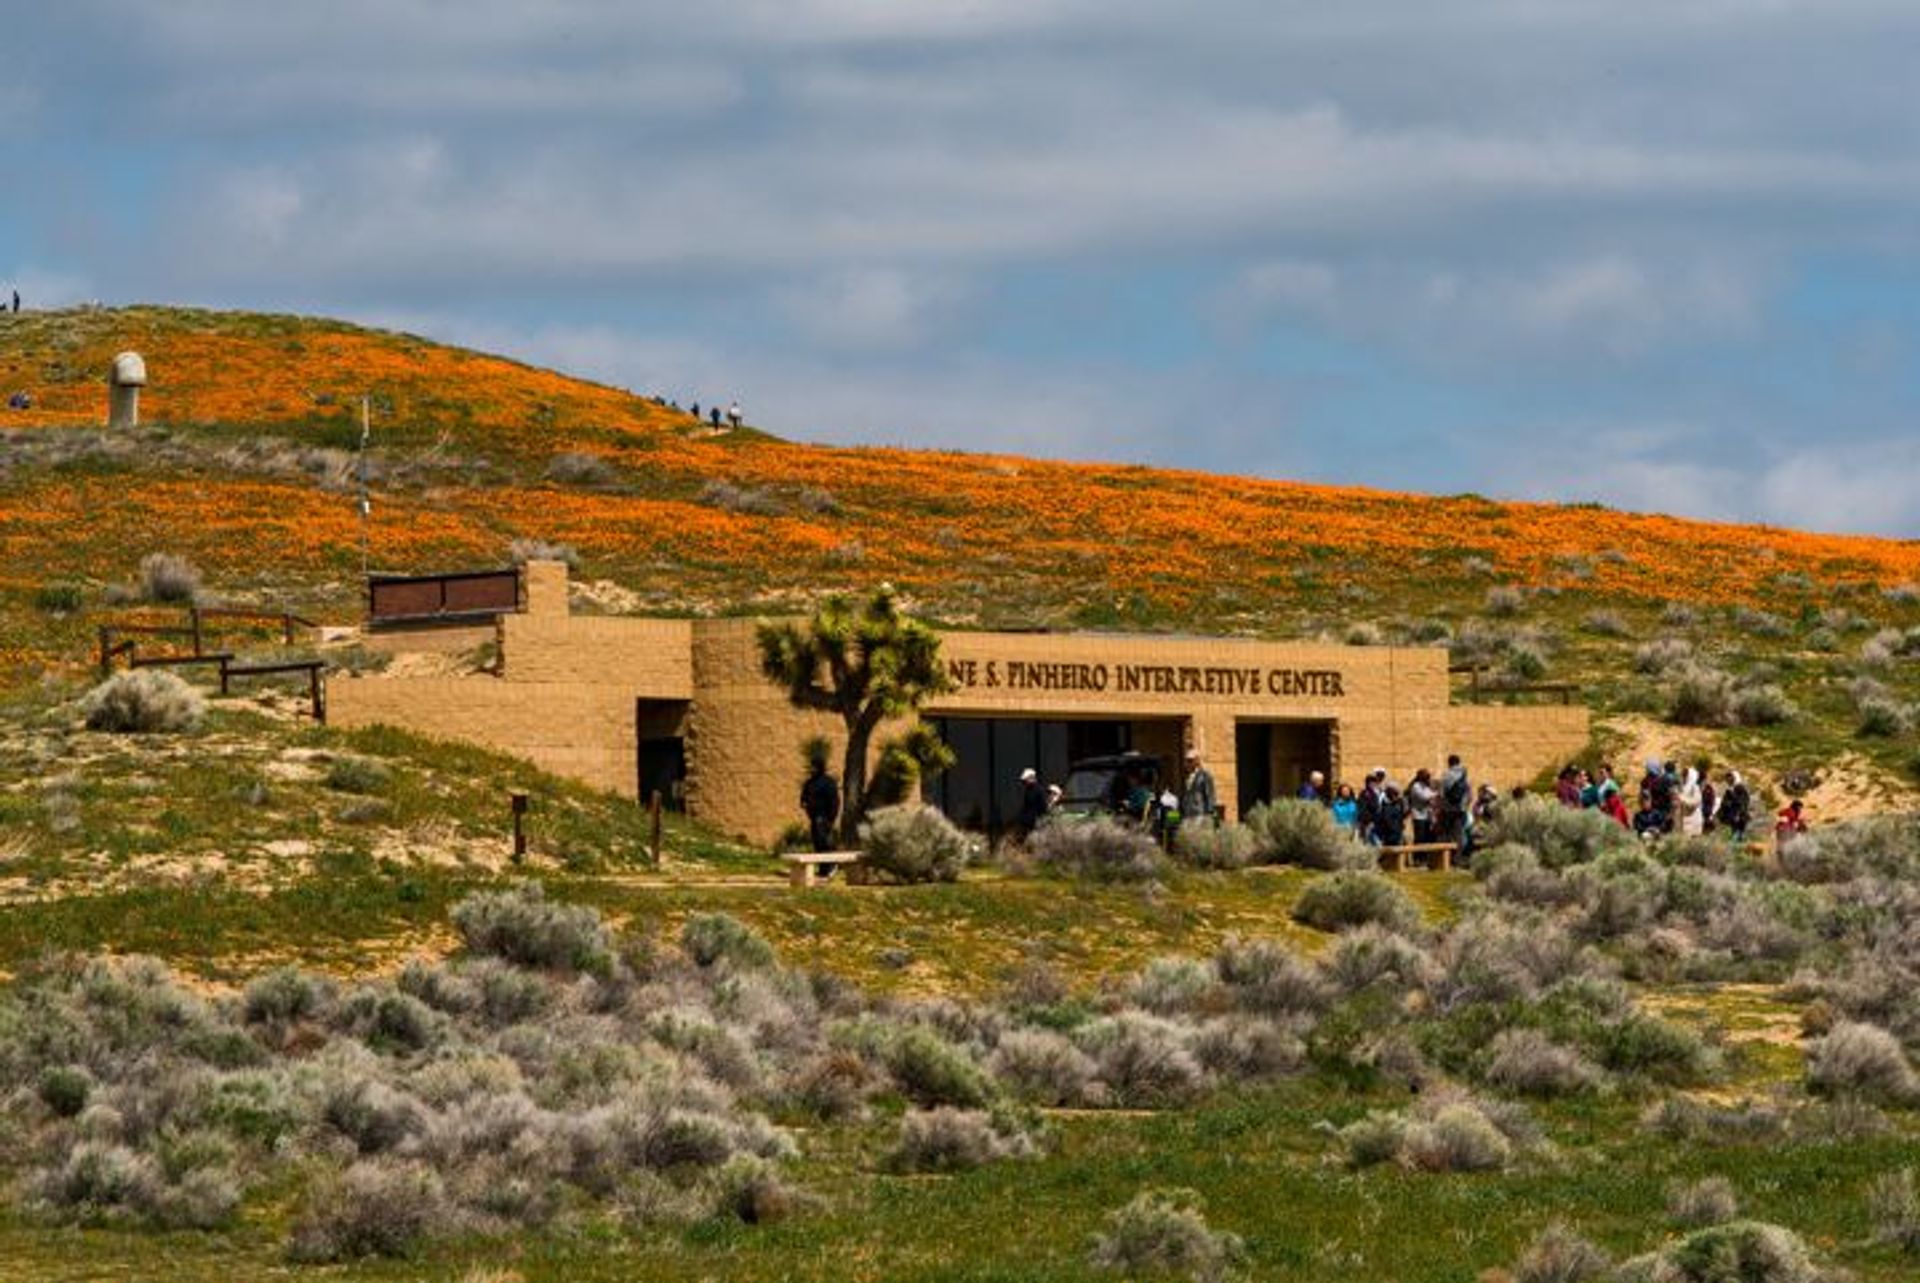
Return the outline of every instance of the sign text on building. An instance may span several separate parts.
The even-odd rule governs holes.
[[[1342,676],[1338,671],[1311,669],[1120,664],[967,659],[948,662],[948,673],[962,689],[991,689],[1108,694],[1197,695],[1224,697],[1344,697]]]

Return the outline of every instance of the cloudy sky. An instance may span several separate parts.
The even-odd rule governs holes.
[[[1920,6],[1906,0],[1188,0],[340,0],[292,5],[246,0],[2,0],[9,54],[0,77],[0,270],[34,303],[149,300],[326,313],[477,345],[683,401],[740,398],[752,421],[799,438],[1012,450],[1422,490],[1568,499],[1832,529],[1920,535]]]

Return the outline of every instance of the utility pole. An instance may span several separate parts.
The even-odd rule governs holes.
[[[364,583],[370,578],[370,518],[371,508],[368,481],[367,458],[370,436],[370,396],[363,395],[362,400],[361,428],[356,469],[358,484],[358,505],[361,531],[362,577]]]

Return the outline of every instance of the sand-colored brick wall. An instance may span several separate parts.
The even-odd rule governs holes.
[[[502,674],[514,683],[583,682],[625,687],[631,696],[687,700],[693,698],[692,621],[601,616],[534,615],[530,613],[502,618]]]
[[[1541,771],[1575,759],[1588,745],[1590,733],[1589,714],[1583,706],[1483,706],[1458,706],[1447,710],[1442,752],[1458,752],[1476,783],[1491,783],[1502,792],[1516,785],[1529,785]]]
[[[521,756],[544,768],[603,789],[632,796],[637,788],[635,693],[619,686],[589,683],[517,683],[488,676],[440,678],[388,678],[365,676],[330,679],[328,686],[329,721],[345,728],[384,724],[439,738],[467,741]]]
[[[522,574],[525,614],[546,618],[565,618],[569,612],[569,570],[563,561],[533,560],[524,564]]]

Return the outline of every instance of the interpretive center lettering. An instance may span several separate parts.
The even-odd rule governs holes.
[[[984,660],[949,661],[947,671],[961,689],[994,689],[1047,692],[1082,692],[1100,694],[1200,695],[1222,697],[1344,697],[1342,674],[1337,671],[1309,669]]]

